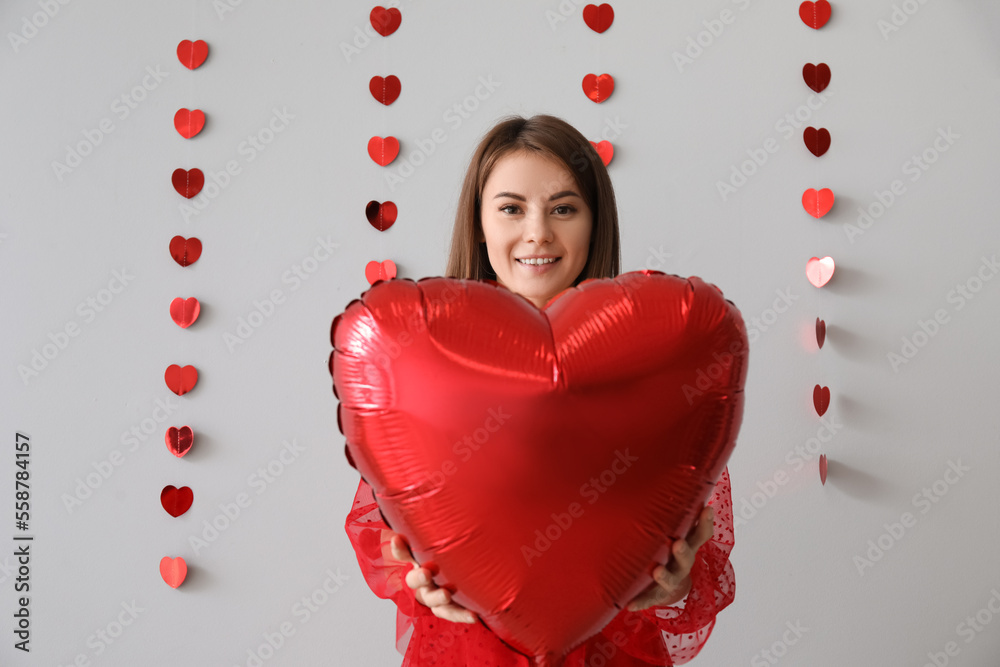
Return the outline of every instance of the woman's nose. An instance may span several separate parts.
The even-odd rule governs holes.
[[[539,243],[551,242],[553,239],[553,230],[550,222],[545,214],[536,211],[526,215],[524,220],[523,235],[524,240]]]

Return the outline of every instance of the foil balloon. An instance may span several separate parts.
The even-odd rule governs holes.
[[[671,543],[687,534],[727,463],[742,419],[748,350],[746,329],[739,311],[713,284],[654,271],[634,271],[609,279],[589,279],[556,295],[541,309],[495,282],[434,277],[377,282],[333,320],[329,363],[348,460],[372,487],[387,525],[406,537],[417,561],[435,572],[435,584],[453,591],[453,601],[477,613],[488,629],[539,667],[560,666],[568,653],[602,629],[636,596],[653,583],[652,570],[669,559]]]

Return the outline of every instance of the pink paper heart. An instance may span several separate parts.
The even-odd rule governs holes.
[[[835,270],[835,264],[832,257],[828,257],[821,258],[812,257],[807,263],[806,272],[808,280],[816,287],[823,287],[832,277]]]

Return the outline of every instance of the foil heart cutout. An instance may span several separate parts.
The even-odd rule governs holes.
[[[193,431],[189,426],[185,425],[180,428],[174,427],[170,427],[165,434],[165,443],[168,450],[175,456],[179,458],[184,456],[193,447],[193,440],[194,436]]]

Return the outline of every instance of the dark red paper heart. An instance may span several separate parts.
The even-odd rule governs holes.
[[[171,485],[167,485],[162,489],[160,498],[162,507],[173,517],[177,517],[187,512],[193,502],[193,491],[187,486],[176,488]]]
[[[198,373],[195,367],[190,365],[182,367],[176,364],[172,364],[166,369],[164,377],[167,385],[170,390],[179,396],[186,394],[193,389],[198,380]]]
[[[814,406],[818,415],[823,416],[826,412],[830,403],[831,395],[829,387],[822,387],[818,384],[814,386],[813,397]]]
[[[382,203],[373,200],[368,203],[366,207],[366,217],[370,224],[376,229],[380,231],[385,231],[393,225],[397,218],[398,213],[396,205],[390,201]]]
[[[597,75],[590,73],[585,76],[582,83],[583,89],[588,98],[597,103],[601,103],[610,97],[614,90],[615,84],[612,75],[606,74]]]
[[[825,154],[830,147],[831,139],[829,131],[825,128],[815,128],[810,126],[805,129],[803,135],[803,139],[806,146],[815,156],[819,157]]]
[[[192,110],[182,108],[175,113],[174,120],[174,125],[179,134],[185,138],[189,139],[197,135],[204,128],[205,122],[205,113],[198,109]]]
[[[818,29],[824,26],[829,20],[831,16],[832,10],[830,3],[826,0],[818,0],[815,2],[807,1],[801,3],[799,10],[800,17],[807,26]]]
[[[828,462],[826,454],[822,454],[819,458],[819,472],[822,486],[823,484],[824,486],[827,478],[828,468]]]
[[[393,103],[398,97],[401,91],[401,83],[398,77],[394,75],[390,75],[386,77],[378,76],[371,77],[369,88],[372,96],[379,102],[387,106]]]
[[[368,152],[372,160],[381,166],[385,166],[389,164],[397,157],[399,150],[399,141],[394,137],[390,136],[385,138],[377,136],[372,136],[368,143]]]
[[[824,63],[820,63],[816,65],[809,63],[803,66],[803,78],[807,85],[817,93],[821,93],[829,85],[831,78],[831,71],[828,65]]]
[[[816,337],[818,346],[821,350],[824,344],[826,335],[826,325],[824,320],[817,318],[816,321]]]
[[[335,318],[330,333],[336,350],[329,361],[338,398],[338,427],[345,436],[350,460],[373,487],[388,525],[406,536],[418,563],[434,562],[436,585],[452,589],[455,601],[475,611],[497,636],[528,655],[547,656],[556,665],[567,627],[600,629],[650,583],[654,565],[669,558],[671,541],[687,533],[727,461],[742,414],[747,349],[744,322],[713,284],[642,270],[607,280],[587,280],[551,299],[542,311],[492,281],[462,281],[434,278],[377,283]],[[539,533],[581,496],[580,481],[605,475],[625,442],[642,466],[628,468],[629,483],[603,486],[601,500],[544,545],[538,561],[525,563],[524,545],[539,545]],[[487,442],[468,458],[456,459],[454,444],[482,432]],[[487,435],[483,420],[499,405],[509,418]],[[570,561],[576,570],[592,573],[585,584],[558,577]],[[629,568],[604,571],[611,554],[629,554]],[[600,327],[587,320],[601,314]],[[457,464],[462,482],[449,470]],[[495,584],[502,570],[504,585]]]
[[[389,36],[397,30],[401,23],[401,13],[399,9],[395,8],[391,8],[387,9],[381,6],[375,6],[370,13],[370,22],[374,29],[382,36]]]
[[[178,429],[177,427],[170,427],[165,434],[165,443],[169,451],[174,455],[178,457],[182,457],[190,450],[193,445],[193,431],[189,426],[185,425]]]
[[[189,69],[193,70],[199,67],[206,60],[208,53],[208,46],[206,42],[202,40],[198,40],[194,42],[187,40],[183,40],[178,44],[177,51],[177,57],[182,64]]]
[[[612,24],[614,19],[614,10],[610,4],[605,3],[598,6],[589,3],[583,10],[583,18],[586,24],[593,30],[598,33],[602,33],[608,29]]]
[[[614,148],[611,142],[603,140],[600,142],[590,142],[594,147],[605,166],[608,166],[614,155]]]
[[[183,196],[189,199],[199,194],[204,185],[204,174],[200,169],[196,168],[189,170],[178,168],[172,173],[172,184],[176,191]]]
[[[169,251],[172,257],[180,266],[185,267],[196,262],[200,257],[202,250],[202,244],[200,240],[195,237],[188,238],[178,235],[171,239],[169,246]]]

